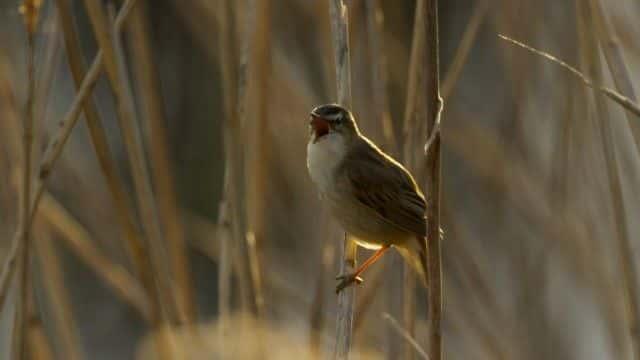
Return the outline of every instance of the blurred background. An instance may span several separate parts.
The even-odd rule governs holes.
[[[35,89],[30,97],[28,36],[17,0],[0,0],[0,259],[4,265],[0,294],[0,359],[8,359],[18,327],[26,327],[26,344],[32,359],[320,359],[332,356],[335,339],[336,298],[334,291],[342,233],[320,204],[305,167],[309,109],[337,99],[328,1],[266,0],[42,1],[33,40]],[[590,78],[634,99],[640,67],[640,7],[635,0],[448,0],[439,3],[441,84],[445,105],[442,121],[442,187],[445,359],[637,359],[639,305],[637,269],[640,203],[639,118],[587,87],[560,67],[498,38],[501,33],[544,50],[572,64]],[[353,110],[365,135],[406,164],[424,185],[423,125],[415,120],[426,110],[421,78],[424,63],[419,31],[414,33],[417,1],[349,0]],[[394,327],[399,324],[425,348],[428,321],[424,292],[394,252],[366,272],[356,296],[354,359],[422,359]],[[21,262],[13,262],[23,226],[20,214],[25,158],[22,149],[27,98],[33,98],[33,143],[30,160],[31,200],[41,194],[31,227],[29,296],[19,291]],[[20,323],[13,319],[19,307],[27,308],[28,318]],[[110,44],[94,65],[99,43]],[[75,99],[82,84],[85,102]],[[371,255],[361,248],[359,258]]]

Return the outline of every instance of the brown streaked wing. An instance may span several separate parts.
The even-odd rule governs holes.
[[[375,145],[364,139],[350,149],[340,169],[340,173],[346,177],[355,198],[391,224],[420,237],[426,237],[426,221],[424,215],[426,204],[424,198],[410,174],[399,163],[384,155]]]

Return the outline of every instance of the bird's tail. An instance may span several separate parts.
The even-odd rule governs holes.
[[[415,241],[409,241],[409,243],[403,246],[398,246],[397,250],[414,271],[418,274],[418,276],[425,287],[428,288],[428,274],[426,238],[415,238]]]

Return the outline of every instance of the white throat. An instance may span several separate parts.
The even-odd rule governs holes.
[[[333,177],[336,169],[343,159],[346,152],[346,146],[344,136],[336,133],[331,133],[324,136],[314,143],[312,137],[307,146],[307,166],[311,178],[322,195],[331,189],[333,181]]]

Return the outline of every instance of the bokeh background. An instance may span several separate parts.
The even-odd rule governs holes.
[[[334,290],[342,234],[321,206],[306,172],[307,115],[311,107],[337,99],[328,1],[288,0],[138,0],[119,31],[112,23],[123,3],[98,0],[114,42],[120,89],[116,91],[102,73],[60,155],[45,180],[38,177],[46,149],[56,140],[77,92],[70,64],[70,47],[88,68],[99,48],[83,1],[47,0],[42,2],[35,39],[34,144],[32,154],[32,185],[45,189],[32,226],[32,291],[28,300],[19,296],[17,276],[10,276],[0,318],[0,359],[9,359],[17,303],[29,304],[27,342],[33,359],[316,359],[332,357],[335,328],[336,298]],[[448,0],[439,3],[441,84],[445,105],[442,121],[442,185],[445,359],[638,359],[638,289],[637,267],[640,205],[639,118],[587,87],[560,67],[498,38],[501,33],[544,50],[574,65],[588,77],[633,98],[640,74],[640,3],[633,0]],[[425,111],[420,41],[414,41],[415,1],[349,0],[353,110],[364,133],[406,164],[424,184],[420,113]],[[394,252],[368,271],[357,292],[354,359],[421,359],[392,324],[400,324],[425,348],[427,325],[425,295]],[[1,0],[0,5],[0,260],[10,259],[20,220],[21,177],[25,166],[21,146],[28,91],[27,35],[17,1]],[[70,45],[69,34],[77,36],[77,44]]]

